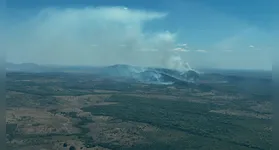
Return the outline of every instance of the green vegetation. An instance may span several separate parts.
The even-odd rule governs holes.
[[[69,150],[75,150],[77,149],[73,146],[70,146]]]
[[[217,142],[220,147],[219,149],[227,149],[228,146],[234,149],[269,149],[271,142],[271,133],[263,131],[264,126],[271,124],[270,120],[256,119],[252,118],[231,116],[213,113],[208,111],[220,107],[212,104],[206,104],[194,103],[183,101],[172,101],[134,97],[121,95],[114,95],[108,101],[111,102],[118,102],[118,105],[96,106],[87,107],[82,110],[93,113],[91,114],[98,115],[110,116],[121,119],[124,121],[132,121],[146,123],[156,126],[164,130],[173,130],[185,133],[185,137],[175,142],[171,142],[167,144],[163,142],[156,142],[161,137],[155,137],[151,140],[156,145],[164,145],[172,149],[177,149],[177,145],[181,145],[183,149],[193,149],[198,148],[195,146],[208,147],[211,149],[211,144]],[[192,143],[186,145],[182,144],[190,138]],[[267,139],[260,140],[263,136]],[[249,125],[253,123],[253,127]],[[150,134],[148,137],[152,137]]]
[[[164,150],[168,149],[213,150],[261,150],[270,149],[271,145],[271,119],[258,119],[255,117],[246,117],[242,114],[232,115],[209,112],[212,110],[232,110],[243,111],[258,115],[272,115],[272,110],[268,108],[270,104],[269,81],[263,81],[255,79],[249,80],[245,78],[232,76],[228,77],[233,82],[226,84],[202,84],[198,85],[181,83],[178,82],[167,89],[165,85],[145,85],[137,83],[119,82],[83,74],[51,73],[7,73],[7,105],[10,111],[19,108],[36,108],[38,111],[46,109],[53,114],[55,118],[58,114],[69,119],[74,127],[80,129],[80,133],[55,133],[31,134],[19,133],[19,129],[28,127],[40,128],[45,122],[35,123],[30,126],[25,125],[26,120],[30,120],[29,116],[20,117],[15,124],[7,124],[6,128],[8,141],[15,139],[22,141],[23,145],[8,143],[8,149],[19,149],[25,146],[44,145],[52,146],[56,137],[73,137],[83,143],[85,147],[89,148],[97,146],[97,145],[115,150],[152,150],[157,149]],[[85,112],[91,112],[98,119],[94,120],[89,117],[81,117],[75,112],[63,112],[65,107],[68,110],[79,108],[81,103],[74,104],[75,96],[91,94],[103,94],[110,95],[109,91],[105,91],[101,93],[94,92],[94,90],[107,90],[118,91],[119,94],[99,100],[98,105],[90,106],[96,103],[88,101],[84,106],[89,106],[81,109]],[[73,96],[70,105],[64,104],[53,96]],[[155,98],[148,98],[143,95],[135,96],[142,93],[146,93],[152,97],[159,95],[173,96],[174,98],[163,99]],[[136,126],[142,124],[150,126],[151,130],[142,130]],[[211,96],[202,96],[203,92],[209,92],[213,90],[218,94]],[[239,94],[243,98],[235,99],[226,99],[226,96],[238,96]],[[113,118],[105,121],[99,118],[105,116],[109,116]],[[135,138],[144,140],[134,143],[129,140]],[[199,103],[189,101],[190,98],[203,101]],[[98,129],[89,128],[88,124],[96,125]],[[112,105],[109,103],[102,104],[104,99],[107,102],[117,102]],[[58,125],[63,123],[58,120],[52,124]],[[63,143],[68,141],[62,141],[60,147],[64,148]],[[187,88],[191,88],[193,92],[187,92]],[[67,150],[72,145],[66,143]],[[115,124],[119,130],[115,131]],[[129,97],[127,94],[134,95]],[[124,140],[120,141],[123,136]],[[216,95],[216,99],[212,98]],[[101,135],[97,135],[100,131]],[[213,77],[220,78],[213,75]]]
[[[10,94],[6,99],[6,103],[8,107],[21,107],[40,106],[44,106],[44,107],[57,104],[57,100],[53,97],[49,96],[44,96],[28,94]]]
[[[6,130],[7,138],[8,140],[12,140],[14,137],[16,133],[17,124],[6,124]]]
[[[86,125],[93,122],[92,119],[90,119],[86,117],[78,117],[76,112],[67,112],[69,113],[62,112],[63,115],[66,116],[77,119],[79,119],[78,123],[77,123],[73,125],[81,130],[80,133],[76,134],[72,134],[78,137],[84,144],[87,148],[91,148],[95,146],[96,143],[94,141],[89,135],[86,134],[88,134],[90,130],[86,127],[84,126]]]

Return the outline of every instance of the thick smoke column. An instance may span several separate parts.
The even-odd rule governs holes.
[[[169,69],[172,69],[180,72],[180,75],[175,77],[176,76],[170,75],[181,80],[185,81],[196,81],[199,77],[199,75],[200,73],[192,68],[189,64],[188,62],[184,61],[178,53],[171,51],[173,53],[167,53],[170,55],[166,55],[164,56],[168,56],[163,59],[165,62],[165,67]]]
[[[169,56],[169,58],[165,59],[166,61],[166,68],[172,69],[182,72],[186,72],[190,70],[193,70],[189,64],[189,63],[183,60],[179,54],[171,54],[173,55]]]

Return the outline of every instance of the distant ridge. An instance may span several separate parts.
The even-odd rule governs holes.
[[[177,82],[187,82],[188,78],[186,78],[187,73],[185,72],[183,73],[175,70],[162,68],[142,67],[123,64],[117,64],[109,66],[101,67],[97,67],[75,66],[52,66],[40,65],[32,63],[26,63],[18,64],[10,63],[6,63],[6,69],[9,73],[9,71],[14,72],[30,72],[34,73],[47,72],[73,72],[90,73],[99,75],[103,77],[118,78],[123,78],[135,80],[139,82],[149,83],[156,84],[171,84]]]
[[[47,67],[38,65],[39,64],[31,63],[22,63],[18,64],[12,63],[7,62],[6,65],[6,71],[27,72],[40,72],[45,70],[46,72]]]

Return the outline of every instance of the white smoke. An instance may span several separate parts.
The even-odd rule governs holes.
[[[167,66],[171,69],[174,69],[182,72],[187,71],[190,69],[188,68],[183,64],[185,64],[183,60],[181,59],[180,55],[173,55],[172,57],[171,55],[168,61],[168,65],[170,66]]]
[[[164,64],[166,64],[166,68],[172,69],[182,72],[186,72],[190,70],[193,70],[189,63],[186,61],[182,59],[181,55],[177,54],[178,53],[174,53],[170,55],[169,56],[169,57],[165,59],[166,63]]]
[[[132,9],[126,9],[122,7],[102,7],[98,8],[92,7],[87,8],[70,8],[66,9],[50,8],[43,9],[37,14],[31,15],[25,20],[19,20],[5,31],[7,36],[6,48],[7,50],[7,60],[15,63],[32,62],[39,64],[79,65],[85,65],[104,66],[116,64],[125,64],[137,66],[152,67],[163,67],[180,71],[185,72],[192,69],[188,63],[182,59],[181,53],[187,52],[188,48],[187,44],[177,44],[177,34],[167,31],[161,31],[145,32],[144,27],[147,22],[163,19],[167,16],[167,13]],[[137,70],[133,70],[133,72],[143,72],[143,69],[138,68]]]

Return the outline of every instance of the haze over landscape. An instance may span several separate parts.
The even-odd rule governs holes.
[[[116,64],[126,64],[140,66],[165,67],[179,70],[179,63],[189,63],[192,67],[238,69],[271,69],[271,62],[270,53],[276,49],[276,44],[274,39],[278,36],[276,28],[278,22],[275,18],[278,13],[274,6],[276,2],[264,3],[257,1],[253,3],[237,1],[225,3],[216,0],[211,3],[204,1],[157,1],[139,3],[139,1],[131,2],[121,0],[116,5],[104,1],[88,2],[74,1],[76,4],[71,4],[67,1],[60,0],[41,3],[32,0],[24,2],[13,0],[7,3],[7,14],[5,20],[8,28],[0,29],[5,36],[6,57],[8,62],[66,65],[106,66]],[[225,5],[230,6],[225,9]]]
[[[279,45],[277,41],[279,33],[278,26],[279,4],[277,0],[230,1],[218,0],[153,0],[149,1],[137,0],[9,0],[4,15],[0,14],[0,25],[1,55],[4,49],[6,54],[5,93],[5,115],[6,125],[5,140],[7,149],[13,150],[153,150],[270,150],[274,146],[273,135],[274,105],[272,101],[273,82],[271,68],[271,58],[276,59],[275,53]]]

